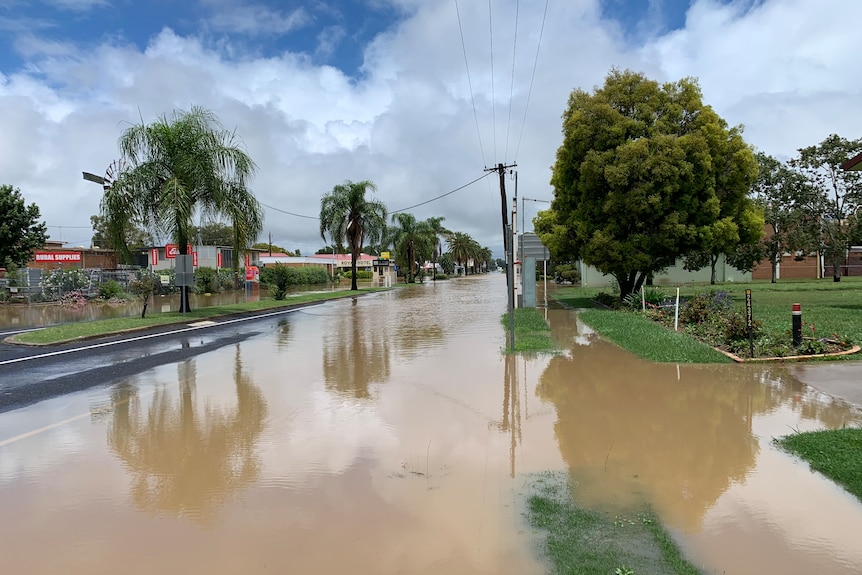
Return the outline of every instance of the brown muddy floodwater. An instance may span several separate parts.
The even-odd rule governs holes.
[[[568,310],[547,311],[563,354],[526,360],[501,356],[505,336],[498,320],[505,307],[504,277],[495,275],[417,286],[319,306],[289,316],[243,343],[155,369],[105,387],[59,398],[0,415],[0,555],[4,573],[131,574],[176,573],[533,574],[546,572],[521,516],[524,478],[546,470],[567,470],[578,484],[573,494],[580,504],[616,512],[644,502],[653,506],[688,556],[707,573],[849,574],[862,572],[862,504],[771,444],[771,439],[791,431],[862,424],[861,411],[804,386],[782,366],[683,366],[645,363],[594,336]]]

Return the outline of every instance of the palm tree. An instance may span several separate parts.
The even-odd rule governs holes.
[[[470,235],[463,232],[454,232],[448,237],[449,251],[452,257],[459,266],[463,264],[465,276],[467,274],[467,264],[470,259],[475,259],[478,253],[479,245]]]
[[[351,253],[351,265],[352,275],[351,290],[357,290],[356,263],[363,245],[366,239],[373,243],[385,233],[387,209],[382,202],[365,198],[367,190],[376,191],[376,187],[371,181],[352,182],[348,180],[336,186],[321,198],[320,221],[320,230],[321,238],[326,241],[325,233],[329,232],[332,243],[340,244],[346,241]]]
[[[489,268],[489,263],[492,259],[492,252],[490,248],[486,246],[480,249],[478,255],[480,262],[481,260],[482,271],[487,272]]]
[[[414,283],[416,275],[416,260],[425,261],[426,256],[430,256],[434,249],[434,242],[436,238],[427,222],[419,222],[412,214],[404,213],[397,213],[392,215],[392,221],[397,223],[398,225],[390,229],[392,240],[398,263],[406,270],[406,279],[408,283]]]
[[[234,253],[249,247],[262,228],[263,215],[261,207],[248,187],[256,166],[233,132],[225,130],[213,112],[200,107],[194,107],[189,111],[174,111],[169,117],[164,115],[151,124],[137,124],[125,130],[119,141],[124,163],[129,166],[106,191],[100,208],[111,230],[118,231],[136,221],[172,239],[178,246],[181,255],[188,255],[187,247],[193,237],[193,222],[196,212],[206,219],[225,216],[230,219],[234,229]],[[182,311],[190,311],[187,286],[183,288]],[[235,258],[234,270],[238,269],[238,254]]]
[[[429,227],[433,235],[433,245],[432,255],[433,273],[433,279],[436,280],[436,271],[437,263],[442,254],[442,243],[441,239],[447,239],[451,233],[451,231],[442,226],[442,221],[446,218],[442,217],[431,217],[426,220],[426,223]]]

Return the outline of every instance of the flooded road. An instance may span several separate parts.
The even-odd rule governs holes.
[[[653,365],[637,359],[592,335],[568,310],[548,310],[554,335],[565,353],[533,359],[503,357],[504,335],[498,319],[505,308],[504,276],[494,275],[418,286],[309,308],[259,325],[242,340],[88,390],[0,414],[0,555],[9,573],[167,573],[544,574],[521,516],[524,478],[539,471],[568,470],[578,485],[573,495],[582,504],[617,513],[644,502],[652,505],[689,556],[708,573],[858,573],[862,568],[862,504],[771,445],[771,438],[791,431],[862,424],[861,411],[805,387],[783,367]]]

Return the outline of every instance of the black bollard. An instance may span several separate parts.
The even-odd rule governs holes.
[[[802,343],[802,319],[801,304],[795,303],[792,306],[792,342],[794,347],[799,347]]]

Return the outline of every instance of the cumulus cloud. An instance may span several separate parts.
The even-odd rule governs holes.
[[[852,70],[862,6],[841,1],[769,0],[729,4],[700,0],[689,9],[685,27],[633,46],[615,22],[603,19],[597,0],[550,4],[532,88],[531,81],[545,2],[521,0],[515,53],[514,2],[493,4],[493,89],[491,71],[491,43],[487,3],[459,2],[470,79],[468,84],[456,12],[452,3],[397,1],[392,2],[402,19],[367,44],[360,76],[352,77],[330,65],[316,65],[308,55],[286,51],[272,57],[233,56],[229,39],[217,48],[202,38],[163,29],[143,48],[111,40],[86,51],[55,43],[37,30],[23,42],[29,63],[22,71],[0,70],[0,180],[19,186],[29,201],[36,201],[49,225],[86,225],[98,208],[101,188],[81,180],[81,170],[101,172],[117,155],[117,139],[130,122],[149,121],[174,109],[200,105],[213,109],[228,128],[235,128],[260,168],[253,189],[264,204],[316,216],[320,195],[345,179],[375,181],[389,209],[402,209],[448,191],[482,175],[484,166],[501,162],[518,163],[520,195],[549,200],[549,170],[560,142],[560,117],[572,88],[593,89],[612,66],[633,68],[662,81],[699,76],[706,100],[732,124],[745,124],[747,140],[766,152],[787,158],[799,147],[816,143],[833,131],[852,138],[862,133],[862,118],[853,112],[862,90],[862,79]],[[417,217],[444,216],[448,228],[469,232],[484,245],[500,250],[499,190],[493,177],[413,211]],[[276,243],[311,253],[321,245],[317,223],[268,211],[266,225]],[[246,18],[233,21],[234,30],[259,30],[262,35],[276,27],[309,25],[293,13],[275,18],[252,7]],[[317,31],[321,49],[338,40],[339,31]],[[527,221],[540,205],[528,205]]]

